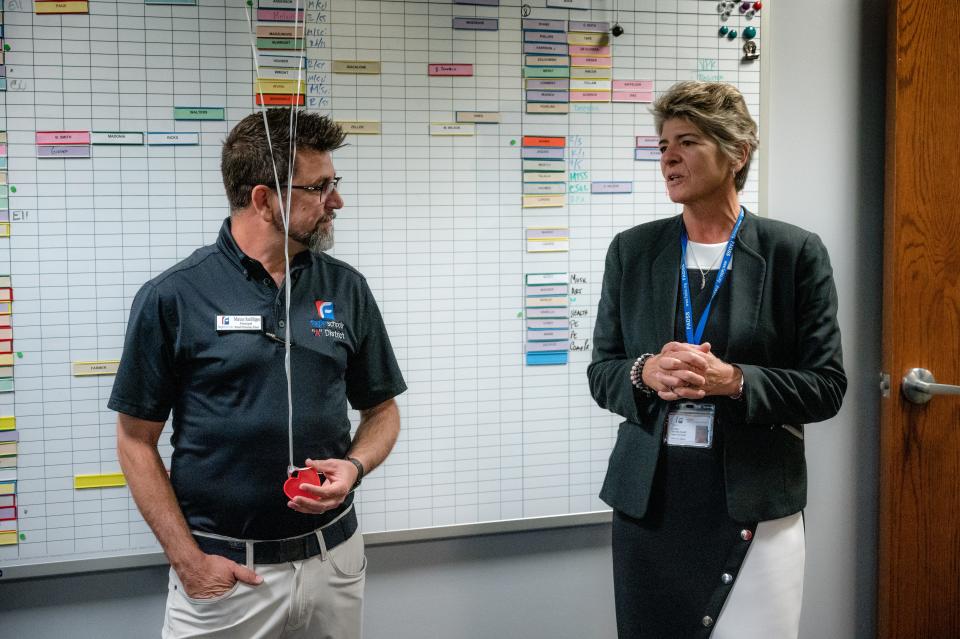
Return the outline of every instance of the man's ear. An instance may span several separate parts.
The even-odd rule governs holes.
[[[278,205],[275,192],[265,185],[257,185],[251,191],[251,208],[262,220],[271,222],[276,219],[275,210]]]

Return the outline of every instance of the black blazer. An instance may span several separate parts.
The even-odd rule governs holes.
[[[837,297],[827,251],[818,236],[792,225],[747,214],[735,242],[732,277],[730,331],[725,361],[740,366],[744,377],[744,394],[741,400],[713,397],[723,432],[723,453],[728,513],[737,521],[763,521],[799,512],[806,504],[806,473],[802,424],[828,419],[838,413],[847,383],[842,363],[840,330],[836,319]],[[681,215],[634,227],[615,236],[608,251],[594,334],[594,349],[588,375],[592,396],[599,405],[623,416],[600,496],[609,505],[637,519],[645,514],[661,445],[669,402],[644,396],[631,385],[629,373],[633,363],[642,353],[658,353],[664,344],[674,340],[679,286]]]

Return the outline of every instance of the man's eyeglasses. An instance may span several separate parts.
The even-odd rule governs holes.
[[[323,197],[329,196],[333,191],[338,189],[341,180],[341,176],[337,176],[332,179],[328,179],[316,185],[281,185],[281,191],[287,188],[297,189],[320,195]]]

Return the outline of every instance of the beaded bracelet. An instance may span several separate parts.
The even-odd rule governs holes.
[[[644,383],[642,377],[643,368],[647,360],[655,354],[652,353],[645,353],[636,359],[631,368],[630,373],[631,384],[645,396],[649,397],[654,395],[656,391]]]

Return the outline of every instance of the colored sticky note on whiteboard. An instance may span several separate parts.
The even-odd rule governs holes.
[[[659,148],[648,148],[635,148],[635,160],[640,161],[659,161],[661,156]]]
[[[475,124],[471,123],[430,123],[430,136],[470,136],[475,135]]]
[[[653,92],[653,80],[613,80],[613,91]]]
[[[610,22],[583,21],[571,20],[568,23],[568,30],[572,32],[593,32],[606,34],[610,29]]]
[[[571,91],[570,96],[570,102],[610,102],[611,98],[611,93],[608,91]]]
[[[91,474],[83,474],[74,476],[74,488],[79,490],[83,489],[121,487],[127,485],[123,473],[117,473]]]
[[[555,102],[553,103],[544,102],[540,103],[527,103],[525,110],[527,114],[565,114],[569,113],[570,106],[568,102]]]
[[[372,75],[381,73],[381,62],[372,60],[333,60],[333,73],[342,74],[349,74]]]
[[[557,55],[568,55],[568,46],[564,43],[557,43],[539,42],[529,43],[524,43],[523,50],[523,54]]]
[[[257,9],[257,20],[267,22],[303,22],[304,18],[304,8],[299,10],[289,9]]]
[[[303,94],[299,95],[291,94],[270,94],[256,93],[255,100],[256,105],[277,106],[302,106],[305,102],[305,97]]]
[[[632,193],[633,187],[632,182],[626,181],[595,181],[591,183],[591,193],[595,194],[616,193],[628,194]]]
[[[564,147],[565,145],[566,138],[561,136],[555,136],[551,137],[543,136],[524,136],[522,140],[522,145],[525,147]]]
[[[452,28],[456,30],[496,31],[499,29],[499,23],[497,18],[453,17]]]
[[[546,0],[546,6],[556,8],[585,10],[590,9],[590,0]]]
[[[551,31],[562,32],[566,31],[566,21],[557,19],[524,18],[522,21],[522,29],[536,31]]]
[[[108,375],[112,375],[116,374],[119,364],[119,360],[105,360],[101,361],[77,361],[72,363],[72,375],[77,376]]]
[[[35,135],[35,143],[38,145],[57,145],[80,144],[90,144],[91,139],[89,131],[37,131]]]
[[[653,92],[637,92],[613,91],[612,101],[616,102],[649,103],[653,102]]]
[[[473,76],[473,64],[428,64],[428,74],[431,76]]]
[[[72,0],[68,1],[46,0],[35,0],[34,5],[35,14],[85,14],[89,12],[87,0]]]
[[[376,135],[381,133],[381,123],[378,121],[363,121],[337,120],[336,122],[343,130],[346,134],[365,135]]]
[[[494,124],[500,122],[500,112],[466,111],[456,111],[456,121],[462,123],[471,123]]]

